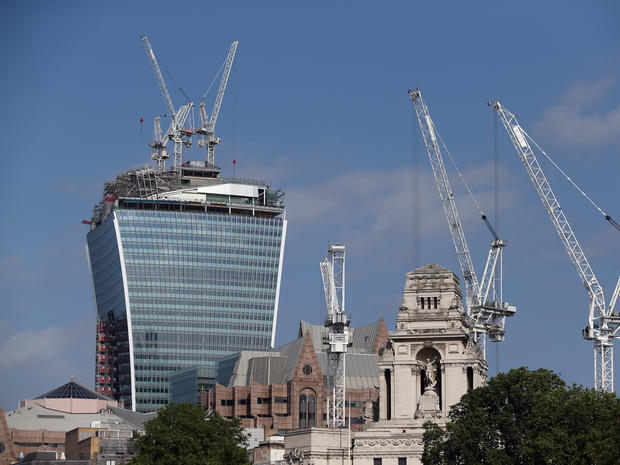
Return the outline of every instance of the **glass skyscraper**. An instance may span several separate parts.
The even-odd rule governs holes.
[[[189,162],[179,169],[159,173],[148,167],[127,171],[105,185],[103,200],[96,206],[87,238],[87,247],[98,317],[97,326],[96,389],[125,403],[125,407],[144,412],[155,410],[168,403],[168,378],[171,373],[193,366],[211,367],[214,373],[216,359],[241,350],[266,350],[274,343],[286,229],[286,217],[281,192],[272,189],[263,182],[220,178],[218,168],[205,166],[205,162]]]

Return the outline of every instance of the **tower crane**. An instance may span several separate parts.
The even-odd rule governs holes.
[[[188,146],[192,144],[186,139],[189,135],[187,130],[179,131],[175,131],[175,124],[173,121],[164,135],[162,135],[161,122],[161,116],[157,115],[154,119],[154,139],[148,144],[154,149],[151,158],[157,161],[157,167],[159,171],[165,170],[165,162],[170,156],[166,149],[167,142],[172,139],[175,143],[175,157],[177,157],[177,144]],[[176,115],[176,119],[182,128],[190,114],[193,103],[181,105]],[[180,161],[181,152],[179,149],[178,155]]]
[[[201,136],[197,144],[201,147],[206,146],[206,160],[208,166],[214,166],[214,154],[215,146],[221,142],[220,138],[216,138],[214,131],[222,101],[227,85],[230,73],[238,45],[238,41],[234,41],[231,46],[223,67],[223,71],[214,105],[209,119],[207,112],[205,100],[208,92],[211,86],[206,91],[199,103],[201,126],[193,131]]]
[[[544,152],[520,125],[516,117],[496,100],[488,103],[499,116],[506,131],[555,229],[589,296],[588,325],[582,331],[584,338],[594,342],[594,389],[606,392],[614,392],[613,361],[613,339],[619,337],[618,332],[620,325],[620,312],[613,312],[620,293],[620,277],[611,298],[610,305],[606,308],[604,292],[581,247],[530,145],[530,141],[546,156]],[[597,208],[610,223],[620,230],[617,223],[586,196],[591,203]]]
[[[325,324],[328,329],[328,335],[323,342],[328,345],[329,369],[329,386],[332,390],[331,398],[328,402],[328,426],[335,427],[345,427],[345,394],[346,389],[345,374],[346,364],[345,360],[347,349],[351,343],[349,327],[350,319],[345,313],[345,246],[341,244],[330,244],[328,248],[328,254],[320,263],[321,274],[328,313]]]
[[[486,334],[491,342],[500,342],[504,340],[505,332],[505,318],[514,315],[516,308],[505,302],[501,302],[496,296],[490,301],[489,294],[494,281],[498,260],[506,243],[500,239],[484,213],[476,203],[478,209],[483,220],[493,236],[483,275],[480,283],[475,271],[446,170],[438,140],[438,134],[426,104],[419,89],[409,90],[410,97],[414,105],[417,117],[446,218],[449,227],[462,275],[465,281],[465,308],[473,329],[473,339],[485,352],[486,346]]]
[[[141,37],[150,62],[154,71],[155,77],[163,97],[169,115],[171,119],[171,123],[169,128],[163,137],[159,137],[161,133],[160,120],[156,117],[154,125],[154,139],[149,145],[155,149],[152,155],[153,159],[157,160],[158,169],[165,169],[165,160],[170,156],[165,149],[168,140],[174,141],[174,153],[173,164],[174,168],[180,167],[182,160],[182,146],[191,146],[191,139],[193,132],[189,129],[185,128],[185,124],[193,106],[193,102],[181,105],[177,112],[173,104],[160,68],[152,47],[146,35],[141,36]]]

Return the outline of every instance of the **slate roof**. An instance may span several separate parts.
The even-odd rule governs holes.
[[[115,407],[107,407],[112,413],[126,422],[136,427],[141,431],[145,431],[145,426],[146,422],[156,417],[158,412],[142,413],[133,411],[121,408]]]
[[[305,335],[309,334],[323,375],[328,374],[327,345],[323,344],[323,337],[328,335],[327,328],[301,320],[300,324],[298,338],[278,348],[268,352],[261,352],[243,351],[239,353],[233,374],[228,383],[228,387],[239,386],[249,386],[252,381],[262,385],[286,383],[292,379],[302,348]],[[372,352],[376,344],[382,321],[380,320],[374,323],[351,329],[352,337],[352,345],[348,350],[346,361],[346,378],[347,386],[354,389],[360,389],[378,386],[378,356]]]
[[[381,324],[381,319],[380,321],[356,328],[351,328],[352,344],[347,351],[350,353],[362,353],[371,354],[374,348]],[[323,344],[323,338],[328,336],[328,329],[324,326],[318,325],[314,325],[308,322],[301,320],[300,325],[299,338],[309,332],[316,352],[325,352],[327,349],[327,345]]]
[[[90,388],[80,383],[72,378],[69,382],[37,397],[35,399],[63,399],[67,398],[80,399],[92,399],[111,400],[111,399],[96,392]]]

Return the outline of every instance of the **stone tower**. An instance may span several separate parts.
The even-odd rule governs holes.
[[[487,378],[487,366],[481,350],[469,339],[470,329],[464,310],[458,276],[439,265],[431,264],[407,273],[402,302],[396,321],[396,330],[390,332],[390,342],[380,355],[379,364],[380,395],[379,400],[379,421],[367,425],[365,430],[355,434],[352,452],[356,464],[363,465],[379,463],[383,465],[416,465],[421,463],[423,424],[429,419],[443,426],[450,408],[469,390],[484,384]]]
[[[355,465],[420,465],[423,448],[423,425],[428,419],[444,427],[450,408],[469,390],[484,384],[487,378],[487,366],[480,348],[469,339],[470,329],[464,310],[458,276],[439,265],[432,264],[407,273],[402,303],[398,311],[395,330],[389,333],[389,341],[384,349],[379,351],[379,419],[371,422],[371,415],[364,415],[366,422],[362,431],[352,432],[350,442],[344,429],[314,428],[303,431],[286,433],[285,444],[287,463],[305,465],[331,465],[345,463],[350,455]]]

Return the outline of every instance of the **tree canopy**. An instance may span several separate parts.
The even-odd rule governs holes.
[[[510,465],[517,464],[582,464],[615,465],[620,463],[620,400],[615,393],[604,393],[574,385],[570,387],[556,374],[549,370],[541,369],[534,371],[522,367],[498,375],[490,380],[487,385],[470,391],[451,409],[445,431],[429,421],[425,423],[423,465],[474,464]]]
[[[238,419],[228,420],[224,419],[216,413],[206,414],[201,406],[197,406],[186,403],[170,404],[158,411],[157,417],[147,422],[145,434],[137,439],[136,444],[139,453],[131,460],[131,465],[244,465],[249,464],[248,453],[245,448],[247,441]]]

